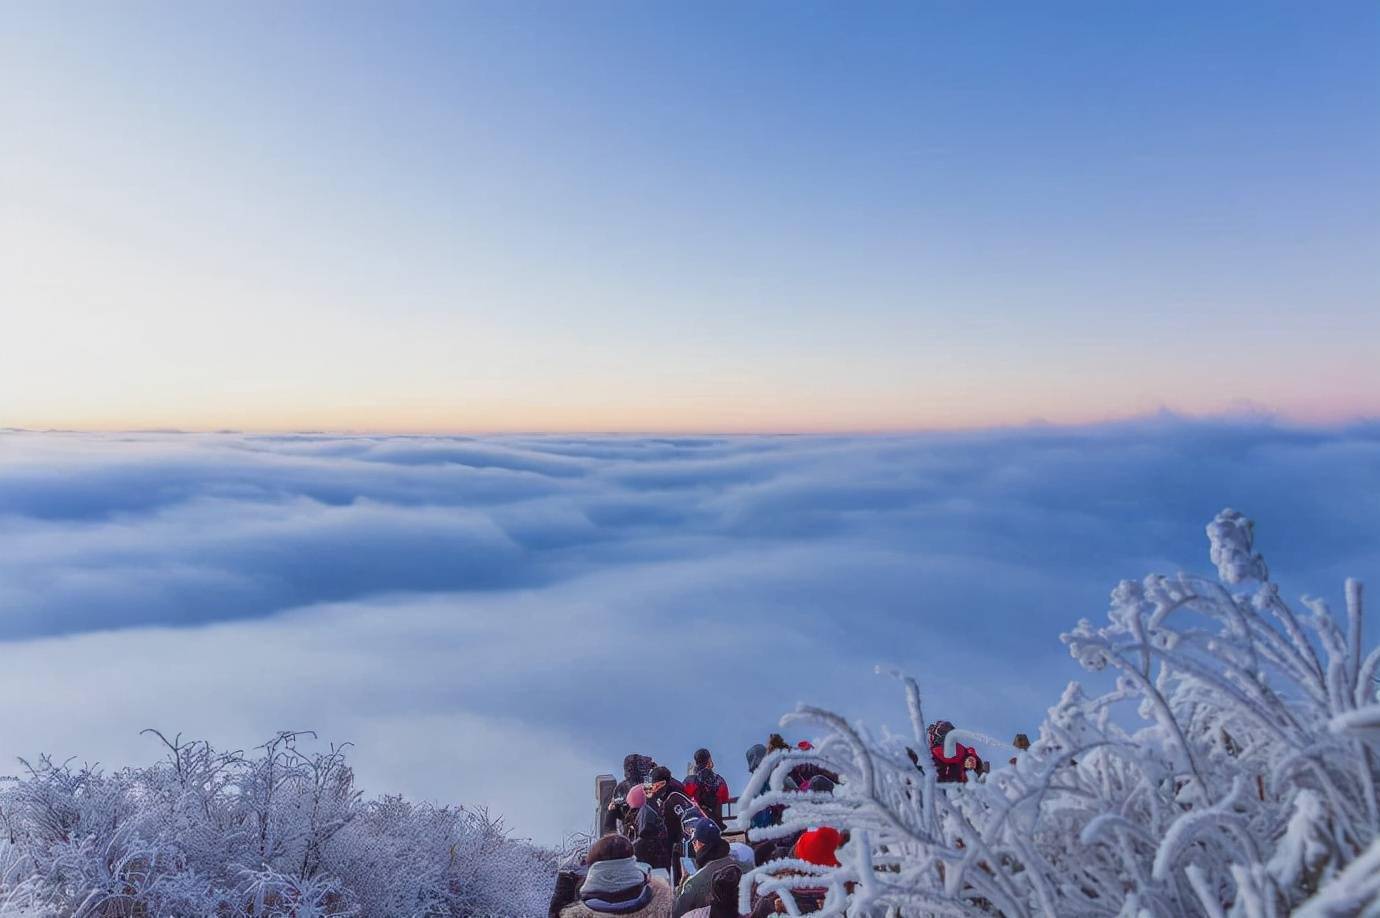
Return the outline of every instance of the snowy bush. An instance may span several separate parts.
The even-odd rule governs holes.
[[[936,784],[933,767],[918,771],[906,754],[910,746],[928,763],[921,693],[915,680],[904,679],[912,736],[874,735],[825,710],[803,706],[782,721],[811,723],[826,734],[813,750],[776,751],[754,775],[739,824],[776,802],[789,804],[783,824],[754,837],[828,824],[852,832],[835,869],[794,862],[796,875],[762,867],[746,876],[741,893],[783,891],[788,911],[796,914],[790,887],[829,887],[826,913],[857,915],[1283,916],[1298,908],[1313,916],[1349,915],[1380,906],[1377,788],[1380,722],[1374,687],[1380,650],[1362,654],[1362,589],[1356,580],[1345,583],[1346,619],[1341,623],[1321,600],[1304,599],[1301,611],[1284,602],[1254,546],[1251,522],[1228,509],[1207,528],[1217,578],[1154,575],[1116,587],[1105,624],[1084,621],[1062,638],[1083,668],[1110,673],[1107,691],[1093,696],[1071,683],[1016,764],[964,785]],[[784,774],[804,760],[840,773],[845,781],[834,795],[783,791]]]
[[[89,918],[157,918],[161,916],[293,916],[529,916],[543,912],[553,883],[557,853],[508,838],[501,824],[480,811],[411,803],[395,797],[363,802],[342,747],[309,753],[301,744],[311,734],[281,733],[252,753],[218,752],[203,742],[184,742],[153,733],[167,747],[166,759],[151,767],[107,773],[41,758],[21,777],[0,785],[0,913]]]

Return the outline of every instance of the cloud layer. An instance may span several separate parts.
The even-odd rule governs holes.
[[[899,724],[894,688],[870,674],[873,663],[894,663],[920,676],[930,710],[998,736],[1031,725],[1074,670],[1056,637],[1079,617],[1098,615],[1115,580],[1153,570],[1207,567],[1203,526],[1221,506],[1237,506],[1258,520],[1258,541],[1285,586],[1330,596],[1345,575],[1380,571],[1380,426],[1327,431],[1164,418],[1116,425],[871,438],[418,437],[0,433],[0,696],[8,700],[0,734],[0,762],[41,751],[125,764],[156,754],[137,730],[149,725],[246,746],[281,728],[315,728],[331,739],[356,741],[360,778],[373,790],[492,805],[524,833],[548,839],[587,823],[590,778],[635,748],[677,765],[700,743],[714,746],[732,778],[741,773],[741,749],[763,737],[784,710],[804,700]]]

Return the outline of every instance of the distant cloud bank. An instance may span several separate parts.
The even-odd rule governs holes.
[[[246,746],[279,728],[315,728],[331,739],[354,741],[365,787],[494,806],[521,832],[547,838],[585,825],[590,778],[636,748],[677,765],[701,742],[716,746],[731,776],[741,771],[741,752],[799,700],[844,706],[871,721],[900,721],[892,687],[869,674],[875,662],[895,663],[921,677],[929,709],[997,735],[1033,724],[1063,680],[1079,677],[1056,637],[1080,617],[1100,615],[1114,582],[1156,569],[1207,568],[1203,525],[1225,505],[1256,518],[1258,542],[1286,587],[1331,596],[1345,574],[1380,575],[1380,425],[1324,430],[1168,418],[1097,426],[886,437],[394,437],[0,433],[0,696],[26,700],[0,722],[0,763],[43,750],[121,765],[153,754],[136,733],[148,725]]]

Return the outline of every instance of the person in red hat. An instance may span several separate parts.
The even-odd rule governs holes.
[[[842,843],[842,837],[838,830],[832,827],[825,826],[807,831],[800,838],[796,844],[796,854],[799,859],[820,866],[836,867],[840,865],[837,856],[837,852]]]
[[[843,842],[843,837],[837,829],[827,826],[809,830],[803,833],[795,844],[792,854],[795,858],[817,866],[828,867],[841,866],[836,854]],[[810,913],[821,910],[827,894],[827,887],[801,887],[793,890],[792,894],[801,913]],[[751,913],[752,918],[762,918],[787,911],[778,893],[760,899]]]

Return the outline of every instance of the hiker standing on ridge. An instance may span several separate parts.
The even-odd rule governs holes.
[[[714,771],[714,763],[710,751],[706,748],[700,748],[694,754],[694,762],[695,770],[685,783],[686,794],[722,829],[726,826],[723,817],[723,807],[730,801],[730,792],[726,781]]]

